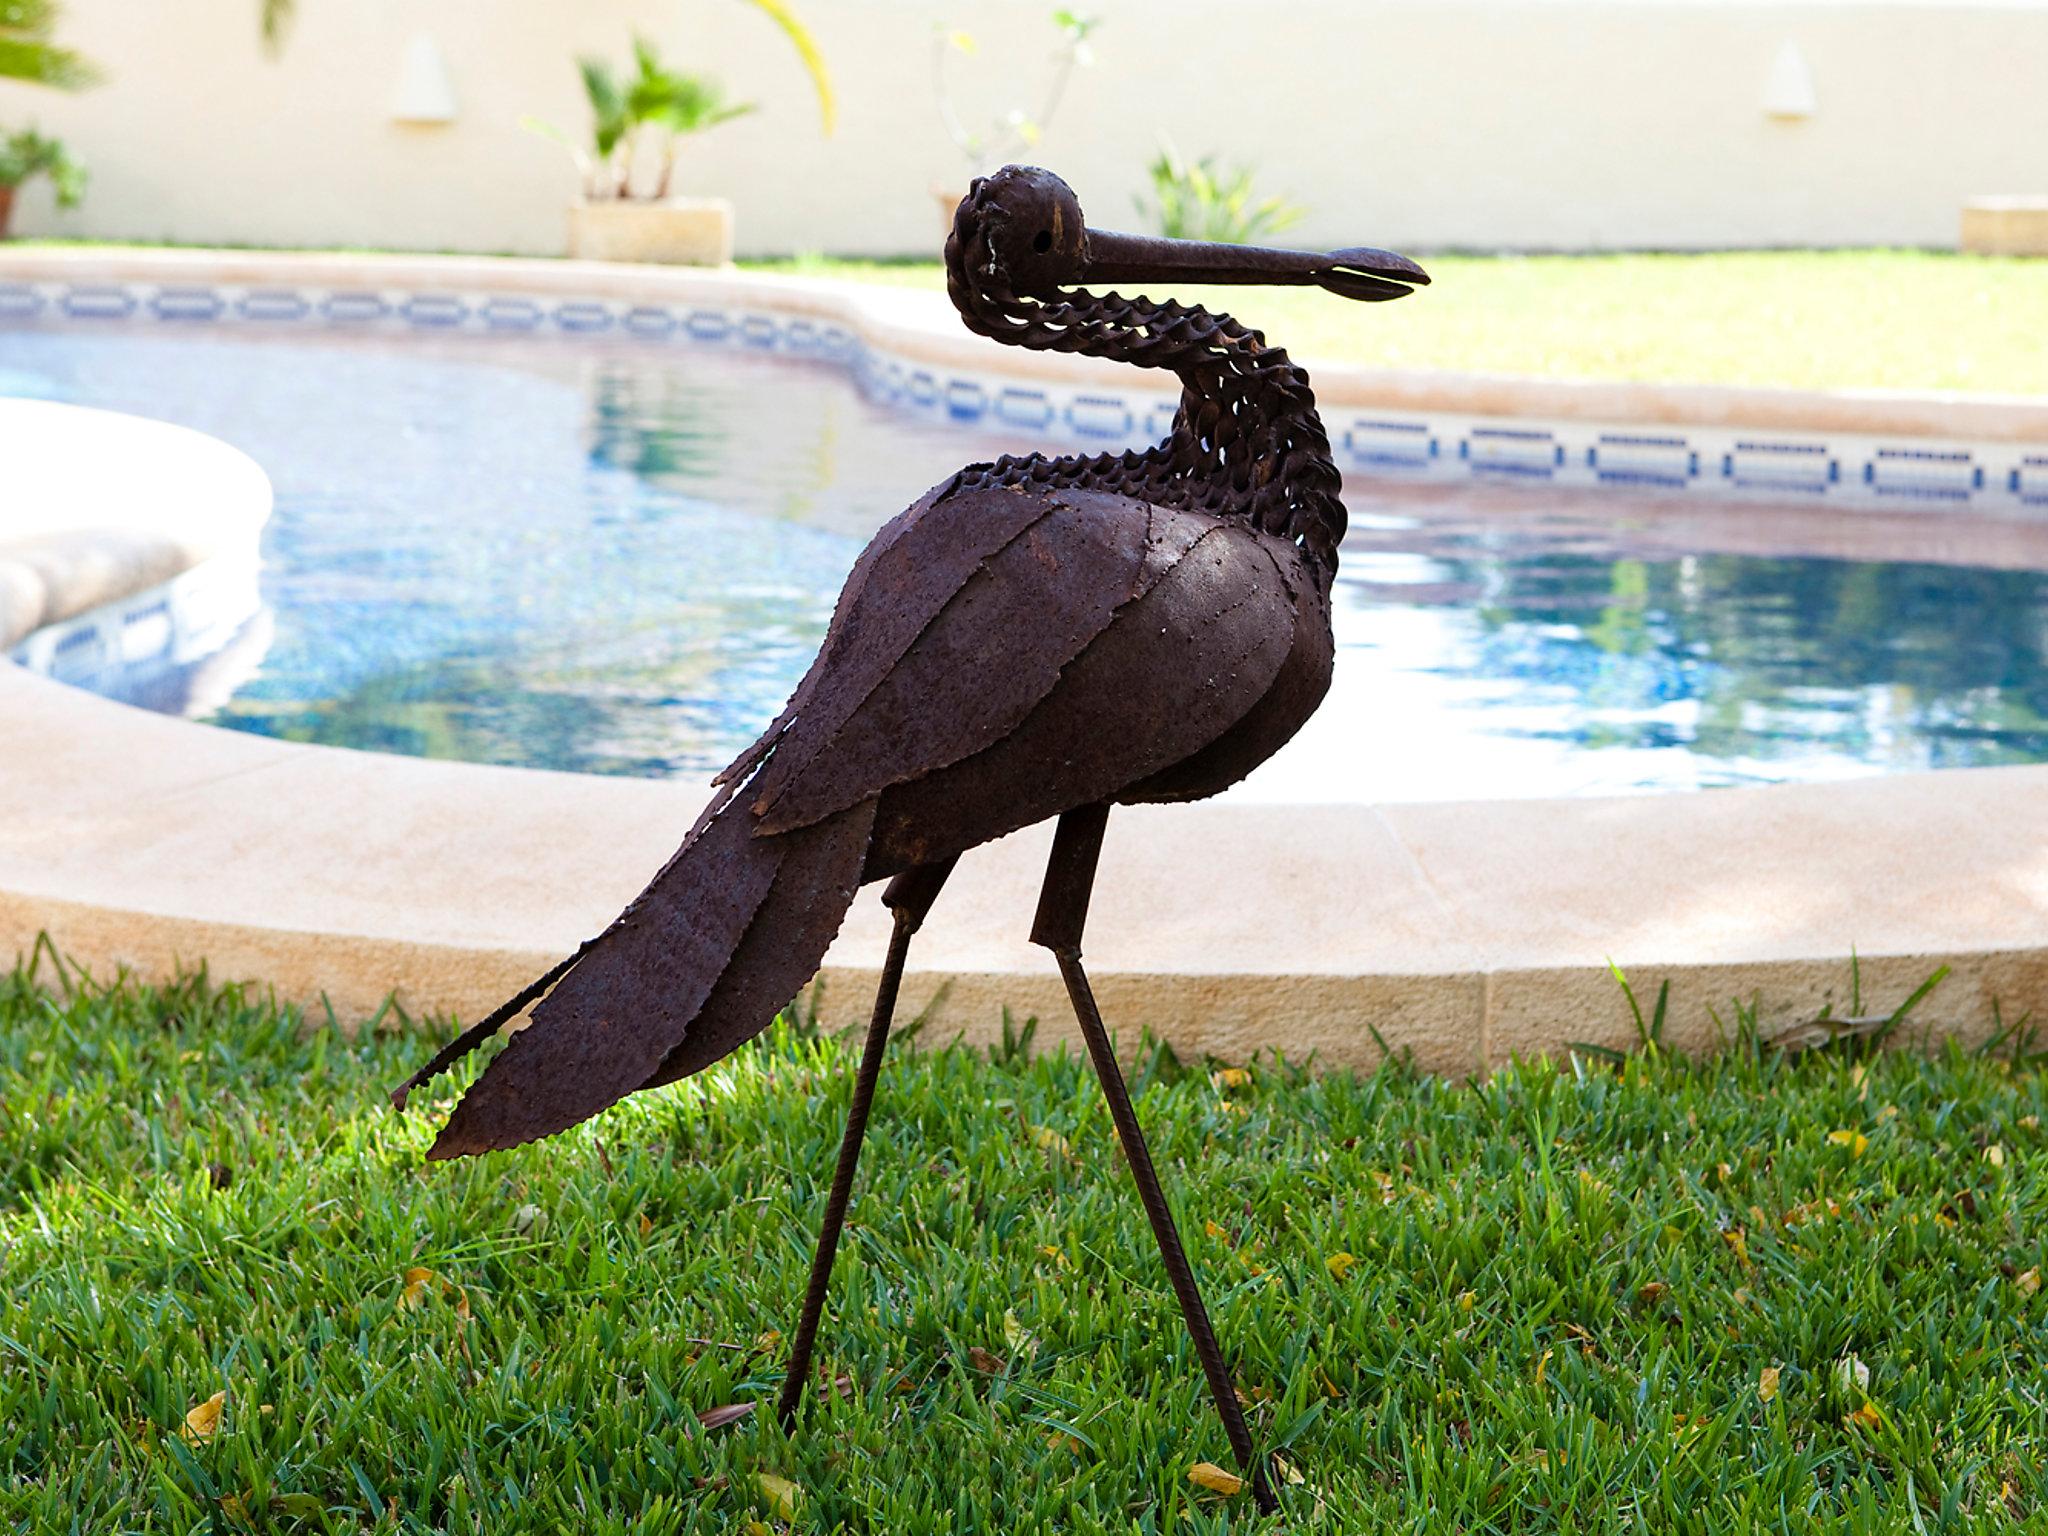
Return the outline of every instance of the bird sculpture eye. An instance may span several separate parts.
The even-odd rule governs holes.
[[[1053,236],[1050,230],[1042,230],[1034,237],[1033,246],[1035,251],[1042,254],[1050,250],[1053,243]]]

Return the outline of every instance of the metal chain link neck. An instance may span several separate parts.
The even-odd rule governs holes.
[[[994,271],[956,223],[945,250],[949,296],[970,330],[1001,343],[1038,351],[1074,353],[1175,372],[1182,384],[1182,399],[1167,438],[1149,450],[1062,457],[1008,456],[963,470],[950,489],[1018,486],[1084,489],[1128,495],[1154,504],[1244,518],[1254,526],[1297,542],[1327,576],[1334,573],[1346,519],[1336,470],[1306,371],[1235,318],[1172,302],[1067,289],[1047,299],[1018,294]]]

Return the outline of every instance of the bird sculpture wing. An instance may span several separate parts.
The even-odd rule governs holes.
[[[825,643],[782,719],[722,777],[728,784],[752,773],[739,795],[763,836],[790,832],[927,776],[995,754],[1009,762],[1001,776],[1043,781],[1077,753],[1100,764],[1098,797],[1135,780],[1141,765],[1163,766],[1227,730],[1262,694],[1294,634],[1293,612],[1274,553],[1244,524],[1104,493],[997,488],[967,491],[914,510],[884,534],[851,580]],[[1098,699],[1062,685],[1069,671],[1108,682],[1111,694]],[[1004,751],[1004,742],[1022,730],[1026,740]],[[1191,679],[1206,699],[1189,698]],[[966,541],[977,558],[960,558]]]

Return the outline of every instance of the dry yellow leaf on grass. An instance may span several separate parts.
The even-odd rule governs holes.
[[[401,1309],[408,1310],[414,1309],[424,1304],[428,1297],[428,1290],[437,1278],[434,1270],[424,1267],[412,1267],[405,1272],[402,1279],[402,1288],[398,1304]]]
[[[1745,1231],[1739,1228],[1732,1228],[1721,1231],[1720,1236],[1737,1260],[1743,1270],[1747,1271],[1753,1268],[1753,1263],[1748,1252]]]
[[[1064,1158],[1072,1157],[1070,1144],[1064,1135],[1046,1126],[1031,1126],[1030,1131],[1030,1140],[1040,1149]]]
[[[1847,1427],[1874,1430],[1882,1426],[1883,1422],[1882,1413],[1874,1403],[1866,1400],[1859,1408],[1844,1416],[1844,1423]]]
[[[1476,1293],[1468,1290],[1460,1293],[1457,1299],[1458,1306],[1463,1311],[1468,1313],[1472,1311],[1476,1305]]]
[[[763,1472],[757,1474],[757,1481],[763,1495],[771,1507],[781,1518],[792,1521],[796,1519],[804,1496],[802,1488],[790,1480],[775,1474]]]
[[[1225,1496],[1233,1496],[1240,1493],[1246,1485],[1243,1479],[1215,1464],[1207,1462],[1199,1462],[1189,1468],[1188,1478],[1191,1483],[1206,1490]]]
[[[2014,1285],[2022,1298],[2031,1297],[2041,1289],[2041,1276],[2038,1267],[2023,1272],[2014,1278]]]
[[[1251,1081],[1250,1071],[1240,1067],[1228,1067],[1216,1071],[1211,1074],[1212,1085],[1221,1090],[1244,1086]]]
[[[466,1324],[472,1316],[465,1289],[441,1277],[431,1268],[415,1266],[404,1272],[398,1306],[400,1310],[414,1310],[426,1304],[436,1292],[451,1301],[459,1320]]]
[[[1761,1369],[1757,1389],[1760,1400],[1766,1403],[1773,1401],[1778,1395],[1780,1375],[1780,1368],[1776,1366],[1768,1366]]]
[[[225,1388],[190,1409],[184,1418],[181,1435],[188,1445],[201,1446],[211,1440],[219,1430],[224,1412],[226,1393]]]
[[[2003,1168],[2006,1158],[2002,1145],[1994,1143],[1986,1147],[1984,1153],[1985,1161],[1995,1168]]]
[[[1333,1279],[1342,1280],[1357,1261],[1353,1255],[1347,1252],[1337,1252],[1325,1259],[1325,1266]]]
[[[1868,1147],[1868,1137],[1858,1131],[1846,1128],[1833,1130],[1828,1133],[1827,1139],[1830,1144],[1847,1148],[1852,1156],[1860,1157]]]

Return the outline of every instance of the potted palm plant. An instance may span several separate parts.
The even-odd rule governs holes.
[[[59,12],[54,0],[0,0],[0,77],[67,90],[81,89],[95,82],[98,72],[76,53],[52,41]],[[38,176],[50,177],[60,207],[75,207],[82,195],[86,179],[82,167],[69,157],[61,143],[30,128],[0,132],[0,239],[8,235],[17,189]]]
[[[28,128],[0,136],[0,239],[8,235],[17,188],[43,174],[50,177],[59,207],[75,208],[82,196],[86,179],[84,169],[68,156],[61,142]]]
[[[673,190],[679,150],[685,140],[757,109],[756,103],[731,101],[715,78],[668,69],[649,40],[634,39],[632,73],[624,75],[603,59],[585,57],[577,64],[592,116],[589,138],[579,142],[540,122],[528,125],[564,144],[577,164],[582,193],[569,212],[570,256],[588,259],[720,265],[732,259],[734,211],[726,199],[680,196]],[[827,133],[832,127],[834,101],[817,46],[782,0],[750,0],[773,19],[797,49],[813,80]]]

